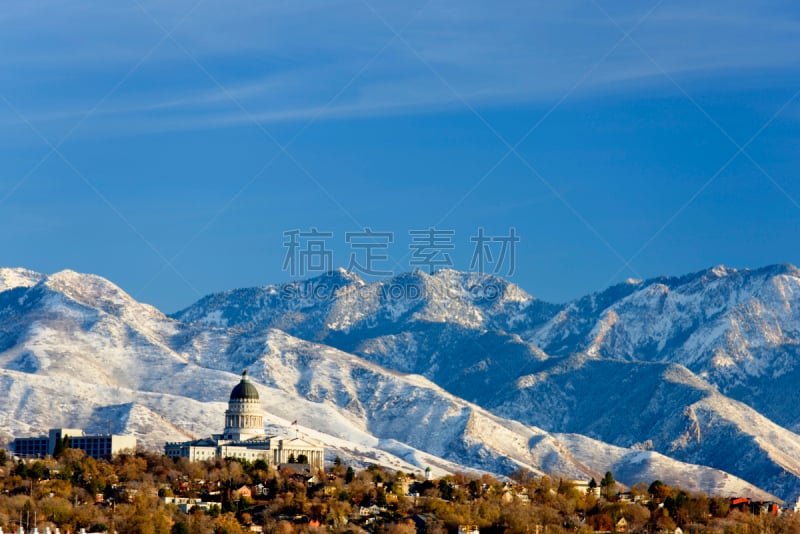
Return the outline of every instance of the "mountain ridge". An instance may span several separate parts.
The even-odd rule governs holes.
[[[750,488],[737,474],[785,499],[799,491],[800,466],[763,439],[772,432],[792,451],[798,437],[744,405],[731,404],[715,385],[683,365],[611,357],[599,349],[568,354],[544,350],[524,337],[547,326],[563,340],[564,325],[591,323],[592,317],[574,318],[570,306],[542,302],[501,278],[449,271],[430,274],[412,271],[383,282],[367,282],[345,271],[287,284],[240,289],[209,295],[171,317],[135,300],[104,278],[67,271],[48,276],[14,271],[4,277],[12,281],[0,294],[0,367],[20,383],[33,376],[59,377],[105,397],[122,396],[72,418],[87,421],[101,413],[120,413],[145,436],[148,425],[157,439],[185,439],[186,423],[170,422],[171,408],[178,407],[194,421],[208,413],[199,407],[207,402],[218,407],[227,394],[225,382],[246,366],[266,390],[268,409],[292,421],[293,405],[346,454],[375,458],[406,467],[426,461],[443,469],[469,468],[504,473],[523,466],[540,473],[550,469],[573,476],[595,476],[611,466],[635,478],[657,464],[668,477],[703,469],[704,488]],[[624,428],[624,410],[598,405],[606,414],[597,425],[579,429],[556,417],[563,406],[573,406],[572,421],[588,403],[573,391],[597,380],[597,372],[621,393],[616,404],[625,407],[623,377],[654,385],[651,390],[630,388],[649,398],[653,421],[668,421],[674,435],[633,435],[621,440],[614,428]],[[692,428],[702,428],[702,435],[727,432],[742,452],[755,458],[764,475],[710,454],[713,446],[690,440]],[[678,289],[694,283],[704,287],[732,273],[719,270],[671,284]],[[604,311],[656,282],[628,283],[623,298],[607,293]],[[16,432],[25,427],[18,418],[36,406],[34,402],[20,402],[15,412],[4,414]],[[41,400],[39,384],[16,395]],[[600,320],[576,330],[578,339],[586,339]],[[38,413],[40,423],[58,426],[53,413]],[[743,411],[759,423],[747,425],[737,413]],[[686,462],[710,464],[711,469],[687,466]],[[641,444],[650,441],[656,449],[642,452]],[[775,276],[797,276],[788,268]],[[657,423],[639,424],[639,428],[657,428]]]
[[[586,361],[598,361],[580,383],[603,382],[611,389],[630,390],[625,381],[645,380],[653,384],[649,391],[633,388],[646,398],[682,399],[682,383],[662,380],[660,372],[644,380],[649,363],[679,364],[686,371],[681,373],[706,398],[716,390],[776,421],[793,435],[800,425],[800,411],[788,395],[800,374],[798,343],[800,336],[800,272],[793,265],[783,264],[753,269],[735,269],[719,265],[681,276],[662,276],[640,281],[627,281],[564,304],[543,303],[504,280],[443,270],[432,275],[418,272],[402,274],[386,281],[347,283],[347,305],[340,305],[341,293],[326,293],[322,300],[288,298],[288,302],[258,304],[255,314],[245,314],[246,321],[227,314],[226,301],[241,311],[240,303],[231,294],[217,306],[192,306],[172,316],[201,325],[209,312],[226,319],[226,325],[247,330],[276,325],[301,338],[316,340],[393,369],[423,375],[457,395],[504,416],[519,419],[552,431],[584,432],[553,416],[564,411],[552,408],[565,403],[578,412],[597,398],[576,391],[569,374],[553,388],[527,391],[520,381],[559,365],[581,369],[569,360],[579,355]],[[656,441],[662,453],[676,454],[671,444],[678,438],[655,440],[649,434],[625,439],[614,428],[626,428],[625,410],[610,408],[606,425],[591,436],[627,447],[634,442]],[[686,400],[683,404],[655,404],[649,433],[657,431],[659,421],[671,421],[675,430],[689,422],[684,415],[693,403]],[[679,459],[721,463],[709,446],[704,453],[677,450]],[[746,444],[750,453],[769,458],[780,456],[753,436]],[[750,428],[728,411],[714,416],[732,428]],[[484,300],[486,286],[474,289],[481,281],[492,285],[494,299]],[[515,404],[529,407],[524,415],[507,409]],[[628,362],[630,368],[642,368],[631,375],[618,362]],[[633,403],[623,395],[618,402],[621,408]],[[273,294],[281,294],[281,286],[265,286]],[[320,278],[301,282],[313,286]],[[506,287],[514,297],[505,300]],[[785,491],[800,491],[796,484]]]

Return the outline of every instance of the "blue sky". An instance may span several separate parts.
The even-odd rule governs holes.
[[[796,52],[800,36],[800,9],[790,2],[605,2],[341,1],[247,2],[46,1],[5,5],[0,20],[0,264],[50,272],[67,268],[104,275],[139,299],[172,312],[215,290],[286,281],[284,233],[293,229],[329,232],[334,266],[346,266],[352,251],[344,234],[366,228],[395,234],[378,269],[396,272],[412,269],[409,231],[434,228],[453,232],[451,256],[453,267],[468,271],[478,228],[498,238],[514,227],[520,238],[512,280],[539,298],[562,302],[627,278],[685,273],[718,264],[749,268],[777,262],[799,263],[800,184],[799,180],[800,66]]]

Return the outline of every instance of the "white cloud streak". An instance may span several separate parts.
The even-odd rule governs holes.
[[[266,122],[354,117],[440,110],[457,105],[452,96],[403,45],[390,46],[349,91],[323,110],[330,98],[391,37],[360,2],[283,2],[261,3],[245,2],[207,3],[183,25],[174,37],[197,57],[258,120]],[[433,1],[405,32],[406,39],[466,98],[477,105],[544,100],[562,93],[618,38],[617,30],[587,2],[506,2],[502,3]],[[93,101],[84,87],[104,83],[103,73],[136,61],[158,35],[158,30],[131,5],[85,1],[76,3],[56,1],[35,6],[13,4],[0,16],[0,85],[37,125],[79,117]],[[800,35],[797,9],[781,4],[759,4],[716,1],[698,6],[687,2],[665,3],[635,33],[636,40],[669,72],[702,82],[735,72],[770,69],[797,72],[794,47]],[[176,47],[164,46],[111,101],[99,109],[88,134],[223,127],[250,122],[217,87],[211,86]],[[661,77],[649,60],[633,47],[623,46],[583,85],[582,96],[635,89]],[[186,2],[151,3],[146,8],[167,27],[191,7]],[[384,16],[399,27],[420,7],[415,2],[375,4]],[[615,3],[615,17],[624,26],[650,7],[641,2]],[[0,121],[12,126],[16,119],[0,115]]]

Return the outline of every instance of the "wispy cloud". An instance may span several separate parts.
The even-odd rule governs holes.
[[[228,96],[200,76],[182,51],[167,42],[112,100],[99,109],[92,124],[96,131],[125,125],[152,130],[220,127],[249,122],[254,117],[263,122],[364,116],[445,109],[456,104],[453,97],[402,42],[392,43],[349,90],[329,104],[331,97],[392,36],[361,2],[212,3],[199,9],[174,36],[228,88]],[[465,97],[477,105],[549,99],[564,92],[620,35],[589,2],[508,2],[488,8],[484,2],[432,2],[405,32],[407,42]],[[20,106],[38,124],[80,117],[92,104],[87,85],[104,83],[103,72],[131,63],[158,39],[158,30],[135,6],[86,1],[77,3],[55,1],[32,7],[26,4],[9,8],[0,18],[4,92],[18,96]],[[719,1],[698,5],[685,2],[665,3],[636,32],[636,40],[668,71],[701,80],[744,69],[797,68],[793,47],[800,36],[798,9],[789,5],[735,4]],[[638,83],[659,78],[660,72],[635,48],[625,45],[611,55],[577,94],[629,89]],[[190,8],[189,2],[145,3],[145,7],[167,27]],[[376,4],[376,10],[399,27],[419,8],[418,2]],[[651,6],[628,2],[620,11],[620,24],[631,23]],[[250,117],[229,105],[230,94],[247,107]],[[6,125],[17,119],[5,116]]]

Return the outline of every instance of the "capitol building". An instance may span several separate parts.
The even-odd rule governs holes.
[[[263,416],[258,391],[250,381],[245,370],[242,375],[241,380],[232,390],[225,416],[224,432],[207,438],[184,442],[169,442],[165,444],[165,454],[171,458],[184,457],[192,461],[201,461],[216,458],[237,458],[253,461],[261,459],[274,466],[295,462],[309,464],[312,472],[324,469],[324,449],[322,444],[304,437],[284,438],[266,435],[263,424]]]

